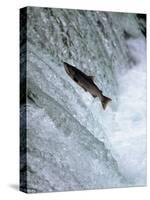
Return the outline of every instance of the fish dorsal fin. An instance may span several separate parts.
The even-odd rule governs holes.
[[[93,81],[94,81],[94,76],[88,76],[89,79]]]

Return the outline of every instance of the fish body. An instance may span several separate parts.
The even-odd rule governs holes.
[[[88,76],[84,73],[75,67],[69,64],[64,62],[64,66],[65,70],[70,77],[79,85],[86,91],[88,91],[94,98],[99,97],[100,100],[102,104],[103,109],[105,109],[108,103],[108,102],[112,101],[111,99],[103,95],[102,92],[97,86],[94,82],[93,80],[93,76]]]

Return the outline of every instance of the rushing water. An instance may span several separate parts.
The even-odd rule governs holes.
[[[27,192],[38,192],[72,190],[103,188],[135,186],[146,185],[146,41],[144,35],[142,34],[144,21],[135,14],[112,13],[75,10],[35,8],[28,8],[27,33]],[[94,81],[107,97],[111,97],[112,101],[104,112],[98,98],[94,98],[69,78],[64,69],[63,61],[67,62],[75,66],[86,74],[94,76]]]

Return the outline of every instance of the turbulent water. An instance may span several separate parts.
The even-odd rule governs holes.
[[[40,192],[74,190],[103,188],[137,186],[142,186],[146,184],[146,40],[144,34],[145,26],[145,22],[142,15],[92,11],[70,10],[64,9],[30,8],[26,9],[28,14],[27,23],[27,129],[27,192]],[[102,93],[113,100],[104,111],[98,98],[94,98],[74,82],[66,73],[64,69],[63,62],[70,63],[88,75],[94,76],[94,83],[104,92]],[[22,112],[24,111],[22,103]]]

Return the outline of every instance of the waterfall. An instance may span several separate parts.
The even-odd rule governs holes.
[[[29,7],[27,10],[27,120],[27,192],[39,192],[103,188],[137,186],[146,185],[146,41],[144,35],[142,34],[143,24],[136,14],[75,10],[41,8]],[[99,98],[93,98],[90,93],[86,92],[67,75],[64,69],[63,62],[66,62],[75,66],[86,74],[94,77],[94,83],[102,90],[104,95],[110,97],[112,101],[104,112]]]

